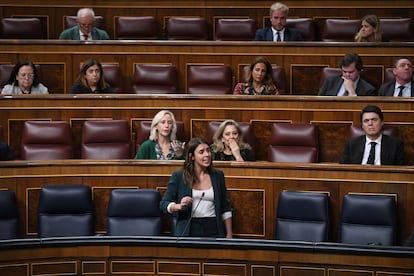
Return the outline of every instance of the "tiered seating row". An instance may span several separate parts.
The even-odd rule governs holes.
[[[0,64],[13,64],[21,59],[29,59],[40,65],[42,82],[48,87],[51,93],[64,94],[68,92],[79,74],[79,65],[88,58],[93,57],[105,64],[114,64],[119,66],[119,70],[122,74],[121,91],[129,92],[133,84],[137,64],[169,64],[176,68],[178,81],[176,93],[186,93],[188,89],[188,69],[194,65],[223,65],[230,66],[233,78],[233,83],[244,81],[244,69],[256,56],[266,56],[273,65],[283,68],[286,75],[285,94],[298,95],[316,95],[319,89],[322,70],[327,66],[336,68],[339,61],[346,52],[356,52],[362,57],[364,64],[363,77],[377,87],[385,80],[386,68],[391,67],[395,57],[405,55],[413,59],[412,42],[402,43],[381,43],[377,45],[354,43],[334,43],[316,42],[284,43],[278,46],[271,42],[219,42],[145,41],[125,43],[118,41],[102,41],[94,43],[85,43],[77,41],[64,42],[60,41],[27,41],[1,40],[0,45]]]
[[[47,30],[49,39],[56,39],[64,28],[64,16],[72,16],[76,14],[77,9],[85,6],[94,8],[96,14],[104,17],[103,28],[108,31],[111,37],[115,37],[115,18],[122,16],[154,16],[159,28],[157,33],[161,36],[165,28],[167,19],[171,17],[205,17],[208,25],[210,39],[214,38],[213,31],[218,20],[224,18],[230,19],[235,18],[249,18],[255,20],[258,28],[264,27],[268,22],[269,8],[272,2],[266,1],[255,1],[254,4],[247,0],[237,1],[232,0],[222,1],[203,1],[199,3],[184,1],[158,1],[154,3],[147,1],[119,1],[115,4],[103,1],[98,4],[92,1],[76,1],[69,4],[62,0],[44,1],[33,3],[27,0],[17,2],[5,1],[1,8],[3,17],[38,17]],[[288,1],[290,9],[290,18],[312,18],[316,24],[316,41],[321,39],[323,23],[327,18],[352,19],[359,19],[368,14],[375,14],[381,18],[414,18],[413,5],[412,1],[402,0],[390,2],[381,0],[376,2],[374,6],[371,1],[354,1],[350,2],[336,1],[322,1],[312,2],[300,0]]]

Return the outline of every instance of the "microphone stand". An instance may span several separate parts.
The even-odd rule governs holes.
[[[197,204],[193,211],[191,212],[190,217],[183,231],[179,237],[178,236],[177,241],[181,238],[182,238],[185,233],[190,225],[194,214],[198,207],[200,203],[203,199],[205,194],[205,192],[203,192],[200,198],[200,199]]]

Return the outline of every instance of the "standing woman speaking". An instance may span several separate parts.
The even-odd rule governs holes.
[[[182,169],[174,172],[169,180],[166,191],[160,203],[160,207],[163,212],[171,214],[177,212],[177,221],[174,235],[180,237],[184,236],[197,237],[221,237],[232,238],[232,209],[227,195],[227,191],[223,172],[212,167],[212,156],[209,145],[200,138],[193,138],[187,143],[186,158]]]

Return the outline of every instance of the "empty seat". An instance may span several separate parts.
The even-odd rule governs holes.
[[[339,242],[343,243],[385,245],[396,245],[397,220],[396,209],[396,197],[389,195],[355,194],[346,194],[344,198],[341,211],[339,233]]]
[[[10,77],[11,74],[15,65],[13,64],[0,64],[0,92],[6,84],[8,84]]]
[[[2,18],[0,22],[1,24],[1,34],[0,38],[5,39],[47,39],[47,29],[44,27],[39,18]]]
[[[45,185],[40,191],[38,213],[38,217],[39,237],[57,237],[80,236],[94,235],[93,226],[93,211],[92,196],[90,187],[83,185]]]
[[[127,120],[88,120],[90,121],[85,121],[82,129],[81,158],[86,159],[127,159],[132,157],[131,151],[132,143],[131,144],[130,129]]]
[[[63,23],[64,29],[70,28],[78,24],[77,20],[77,16],[70,16],[66,15],[64,16],[63,17]],[[104,27],[104,20],[103,16],[95,16],[94,19],[95,17],[94,27],[96,27],[100,29],[103,29]]]
[[[136,138],[135,142],[136,148],[136,152],[138,152],[139,146],[144,142],[149,139],[151,128],[151,121],[140,121],[139,120],[138,125],[136,132]],[[185,137],[184,127],[184,123],[181,121],[176,121],[177,127],[176,138],[181,141],[184,141]]]
[[[279,195],[277,210],[275,239],[281,240],[296,241],[325,242],[329,240],[330,224],[329,201],[328,193],[289,191],[282,191]]]
[[[398,41],[402,42],[409,41],[414,41],[414,28],[413,23],[411,18],[384,18],[380,20],[381,26],[382,32],[383,30],[384,37],[390,41]]]
[[[151,189],[113,189],[110,195],[107,214],[107,234],[110,235],[126,236],[139,235],[150,235],[152,236],[161,234],[162,230],[162,214],[159,205],[161,198],[159,191]]]
[[[65,121],[26,121],[23,126],[21,148],[22,159],[27,160],[33,160],[63,159],[69,159],[73,157],[73,148],[72,135],[69,123]]]
[[[139,94],[165,94],[176,93],[178,85],[177,74],[177,70],[175,66],[168,64],[135,64],[135,68],[132,87],[132,93]]]
[[[187,93],[194,94],[232,94],[232,72],[230,67],[226,65],[189,65],[187,69]]]
[[[354,138],[363,135],[365,135],[365,133],[361,126],[362,125],[351,125],[350,127],[349,138]],[[382,130],[384,134],[389,135],[387,136],[397,137],[397,139],[399,135],[399,131],[397,127],[396,126],[388,125],[384,125]]]
[[[208,30],[207,23],[205,18],[199,17],[171,17],[167,19],[166,30],[166,38],[169,40],[208,40]]]
[[[238,122],[239,125],[242,131],[243,137],[243,141],[247,143],[251,146],[251,153],[254,160],[255,158],[255,137],[253,127],[253,125],[248,122]],[[206,133],[204,138],[206,142],[210,145],[213,143],[213,137],[215,133],[219,127],[222,122],[220,121],[209,121],[206,128]]]
[[[115,17],[115,39],[121,40],[134,39],[156,39],[159,37],[158,32],[158,26],[156,20],[154,16],[139,16],[135,17],[123,16]]]
[[[20,230],[18,206],[16,198],[14,191],[8,190],[0,190],[0,239],[14,239],[20,237]]]
[[[308,124],[272,123],[271,134],[268,149],[268,161],[275,162],[289,162],[312,163],[318,162],[319,151],[318,130],[316,126]]]
[[[118,93],[116,94],[122,93],[124,92],[123,83],[123,79],[122,72],[120,68],[119,64],[103,63],[102,65],[103,75],[105,79],[105,80],[110,86],[113,90],[113,93]]]
[[[253,19],[220,19],[216,22],[215,35],[215,40],[230,41],[253,41],[255,36],[256,29],[257,29],[256,25],[256,21]]]
[[[291,28],[297,29],[301,34],[305,42],[306,41],[314,41],[316,40],[315,29],[315,23],[313,19],[311,18],[287,18],[286,27]]]
[[[323,28],[322,37],[322,41],[329,42],[353,42],[356,34],[359,30],[361,24],[359,19],[326,19]]]

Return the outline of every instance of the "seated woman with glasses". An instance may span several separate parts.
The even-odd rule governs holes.
[[[82,64],[80,71],[77,81],[72,87],[70,91],[71,94],[78,94],[109,93],[113,93],[113,90],[105,80],[104,78],[102,66],[100,62],[95,59],[88,59]]]
[[[35,65],[30,61],[19,61],[14,67],[11,73],[10,78],[7,85],[5,85],[0,94],[48,94],[48,89],[44,85],[39,82],[37,71]]]

